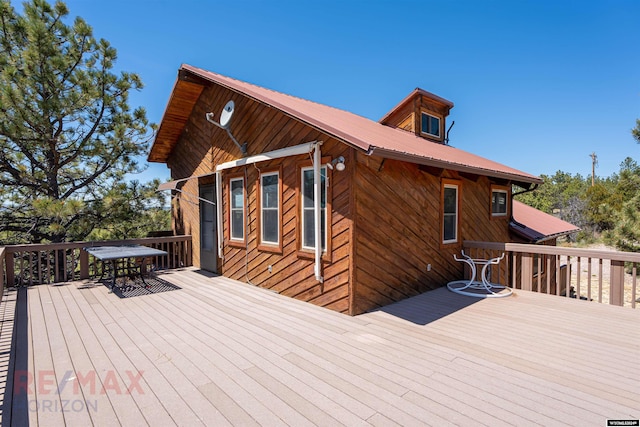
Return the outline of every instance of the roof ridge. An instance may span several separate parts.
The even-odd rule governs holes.
[[[370,155],[376,154],[388,158],[404,161],[507,179],[528,184],[541,183],[541,178],[459,148],[425,141],[417,135],[384,125],[375,120],[350,111],[250,83],[187,64],[182,64],[180,72],[190,73],[199,79],[213,83],[287,114],[291,117],[315,128],[320,131]],[[176,144],[176,135],[168,137],[166,144],[171,146]]]
[[[264,90],[291,98],[299,100],[325,108],[348,113],[373,122],[377,123],[376,121],[370,118],[351,111],[315,101],[298,96],[279,91],[274,89],[231,77],[188,64],[182,64],[195,69],[196,69],[204,73],[215,75],[219,77],[233,81],[237,83],[249,85],[259,90]]]

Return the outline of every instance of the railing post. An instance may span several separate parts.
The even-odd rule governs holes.
[[[612,305],[624,306],[624,262],[620,261],[612,260],[611,263],[610,290],[610,299],[609,303]]]
[[[7,287],[11,287],[15,286],[15,277],[14,254],[11,252],[7,251],[5,254],[5,261],[6,273]]]
[[[4,294],[4,281],[5,275],[4,276],[5,261],[4,263],[5,255],[5,250],[4,248],[0,248],[0,300],[1,300]]]
[[[82,248],[80,248],[80,279],[88,279],[89,277],[89,259],[88,252],[87,252]]]
[[[521,280],[521,290],[532,291],[533,273],[533,257],[531,253],[523,253],[521,259],[522,259]]]

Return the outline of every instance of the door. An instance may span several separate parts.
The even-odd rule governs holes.
[[[216,214],[215,197],[216,193],[214,184],[210,185],[205,185],[200,187],[200,198],[204,200],[200,200],[200,268],[212,272],[217,272],[217,232],[216,227],[217,221]],[[208,200],[210,203],[203,201]]]

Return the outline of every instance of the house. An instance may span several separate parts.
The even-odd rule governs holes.
[[[463,240],[508,242],[514,233],[512,187],[530,191],[543,181],[538,177],[446,145],[446,120],[453,103],[428,92],[417,88],[377,123],[355,114],[263,88],[188,65],[182,65],[147,160],[168,165],[173,181],[162,185],[173,194],[172,211],[174,233],[193,235],[193,265],[344,313],[354,315],[439,287],[462,276],[463,268],[452,256],[460,253]]]

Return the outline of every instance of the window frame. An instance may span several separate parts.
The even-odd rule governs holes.
[[[257,206],[259,210],[259,214],[257,216],[257,228],[258,250],[270,252],[282,253],[283,247],[283,219],[282,214],[283,208],[282,197],[283,199],[282,171],[282,167],[277,167],[263,170],[258,174],[257,193]],[[263,196],[263,192],[262,177],[271,175],[278,175],[278,183],[277,196],[278,194],[277,213],[278,222],[277,229],[278,242],[263,241],[263,208],[262,204]]]
[[[460,227],[461,205],[461,192],[462,186],[460,180],[446,179],[442,179],[441,184],[440,211],[440,227],[441,237],[440,241],[442,246],[456,245],[460,243]],[[445,215],[447,215],[444,210],[445,208],[444,202],[445,196],[445,189],[449,188],[456,188],[456,197],[455,228],[455,238],[453,239],[445,240]]]
[[[491,185],[491,194],[489,202],[490,208],[489,210],[491,219],[495,219],[504,218],[509,216],[509,205],[510,195],[509,188],[503,186]],[[505,213],[497,213],[493,211],[493,197],[494,193],[505,193]]]
[[[442,117],[431,112],[426,111],[422,110],[420,118],[420,133],[432,137],[436,139],[443,140],[442,132],[443,133],[442,125],[443,119]],[[427,131],[423,131],[424,125],[423,127],[425,116],[429,118],[434,118],[438,120],[438,135],[429,132],[430,124],[427,120],[428,125],[427,126]]]
[[[304,207],[303,202],[303,170],[313,170],[312,162],[309,160],[297,163],[296,194],[297,227],[296,236],[297,256],[301,258],[313,259],[315,252],[315,247],[312,248],[303,246],[303,211]],[[330,156],[321,158],[321,167],[325,169],[325,181],[326,185],[325,189],[326,193],[325,214],[325,250],[322,251],[322,260],[326,262],[331,262],[332,252],[332,239],[331,234],[332,226],[332,171],[326,166],[331,160]]]
[[[247,233],[246,226],[247,198],[247,194],[244,174],[235,174],[229,176],[226,181],[227,185],[227,199],[228,213],[227,217],[228,221],[228,225],[226,231],[226,235],[229,246],[242,247],[246,247],[246,238]],[[234,208],[232,208],[232,181],[242,181],[242,214],[242,224],[243,236],[241,239],[232,237],[233,215]]]

